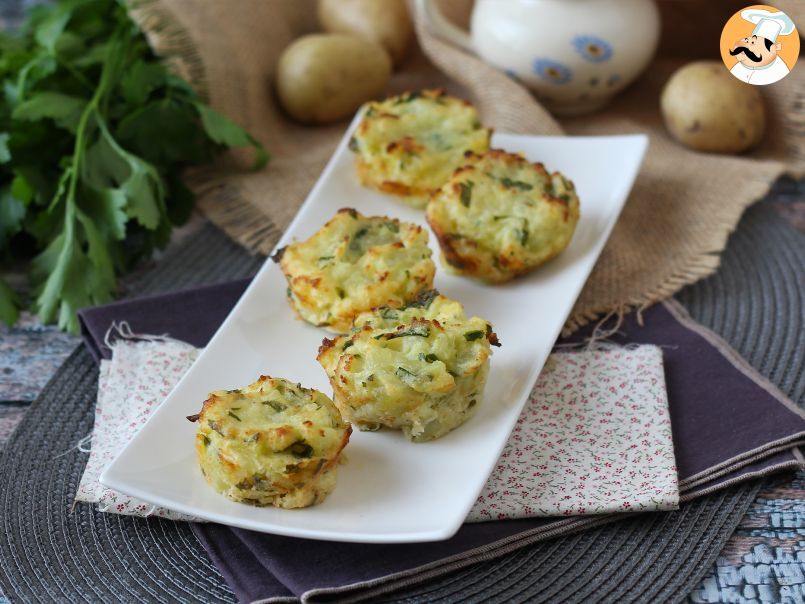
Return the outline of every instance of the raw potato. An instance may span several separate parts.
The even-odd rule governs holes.
[[[277,90],[281,104],[292,117],[301,122],[315,124],[334,122],[354,114],[363,103],[380,95],[387,85],[391,72],[391,62],[385,50],[377,44],[356,36],[341,34],[312,34],[295,40],[283,53],[279,60],[276,78]]]
[[[413,36],[413,29],[405,0],[319,0],[318,5],[319,22],[324,30],[329,32],[354,34],[366,38],[382,45],[390,54],[395,64],[399,64],[406,54]]]
[[[689,64],[679,69],[666,84],[661,97],[661,109],[669,132],[681,143],[696,150],[726,153],[737,153],[751,148],[762,139],[765,128],[765,112],[762,96],[757,87],[740,81],[730,74],[719,61],[703,61]]]

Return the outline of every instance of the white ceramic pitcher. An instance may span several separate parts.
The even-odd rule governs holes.
[[[469,35],[443,17],[433,0],[416,0],[416,8],[430,31],[449,42],[471,52],[525,84],[553,113],[566,115],[592,112],[607,103],[613,95],[633,81],[647,66],[657,46],[660,28],[659,12],[653,0],[475,0]]]

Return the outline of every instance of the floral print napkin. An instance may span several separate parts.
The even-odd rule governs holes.
[[[657,346],[644,345],[632,348],[612,348],[553,354],[549,358],[494,470],[468,517],[468,522],[541,516],[566,516],[631,511],[655,511],[677,509],[679,494],[661,351]]]
[[[679,496],[661,352],[655,345],[556,353],[550,356],[490,479],[466,520],[470,522],[544,516],[562,516],[677,509]],[[108,489],[99,483],[99,476],[176,384],[196,359],[199,350],[188,344],[167,338],[150,337],[146,340],[118,339],[112,346],[112,361],[102,360],[97,405],[89,459],[75,499],[98,504],[100,511],[141,516],[153,515],[176,520],[194,520],[188,516],[167,510]]]
[[[90,439],[91,444],[89,458],[77,490],[76,501],[97,503],[100,511],[139,516],[157,516],[175,520],[194,520],[186,515],[153,505],[105,487],[99,481],[100,474],[115,458],[188,370],[198,356],[199,350],[186,343],[166,338],[150,337],[146,340],[120,339],[110,346],[113,352],[112,360],[101,360],[94,429]],[[83,442],[78,448],[85,451]]]

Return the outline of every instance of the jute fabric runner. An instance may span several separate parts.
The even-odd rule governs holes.
[[[475,101],[485,123],[499,131],[535,134],[616,134],[642,132],[650,136],[650,149],[629,201],[568,322],[567,331],[605,314],[648,306],[712,272],[719,266],[719,255],[745,208],[764,194],[772,181],[783,173],[803,174],[805,163],[805,67],[799,64],[785,80],[764,88],[770,126],[762,145],[747,155],[735,156],[699,153],[679,146],[665,131],[659,111],[659,93],[675,67],[693,59],[717,59],[720,31],[729,16],[746,5],[741,1],[659,0],[664,27],[658,55],[646,73],[602,111],[585,117],[558,119],[551,116],[527,90],[498,70],[431,35],[421,23],[416,23],[417,45],[392,79],[388,93],[437,85]],[[188,175],[205,215],[250,251],[268,253],[301,205],[346,128],[346,122],[324,127],[303,126],[290,120],[276,103],[272,88],[276,60],[295,37],[318,29],[313,0],[140,0],[132,13],[146,31],[153,46],[180,73],[189,79],[215,106],[250,130],[274,155],[267,170],[247,172],[248,154],[232,154],[211,168]],[[460,25],[466,25],[472,0],[441,0],[446,14]],[[805,29],[805,5],[790,0],[776,3]],[[550,157],[541,158],[550,170]]]

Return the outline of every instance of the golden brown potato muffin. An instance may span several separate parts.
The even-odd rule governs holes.
[[[279,378],[261,376],[256,382],[242,389],[212,392],[204,403],[200,413],[187,418],[197,422],[196,451],[201,470],[208,483],[218,492],[233,500],[258,506],[274,506],[284,508],[299,508],[321,503],[335,487],[338,460],[349,439],[352,427],[343,421],[338,410],[325,394]]]
[[[415,207],[424,207],[432,193],[442,185],[462,162],[465,151],[483,152],[488,149],[491,130],[482,127],[476,110],[469,102],[447,95],[443,90],[422,90],[367,104],[361,121],[350,142],[350,149],[357,154],[357,169],[360,180],[364,185],[397,196]]]
[[[420,291],[432,287],[435,268],[428,245],[428,232],[420,226],[385,217],[367,217],[351,209],[343,209],[307,241],[290,244],[276,253],[272,258],[279,263],[288,283],[287,295],[289,302],[300,318],[334,332],[343,333],[349,331],[355,315],[379,305],[400,306],[413,299]]]
[[[408,306],[400,309],[384,307],[359,315],[352,333],[331,340],[324,339],[317,358],[326,371],[334,391],[334,402],[344,416],[361,430],[373,430],[382,427],[400,430],[412,441],[421,442],[440,437],[462,424],[474,414],[481,400],[488,373],[492,345],[499,345],[490,323],[478,317],[467,318],[460,303],[430,291]]]
[[[549,174],[541,163],[529,163],[523,156],[499,150],[492,150],[484,154],[467,153],[463,166],[457,169],[450,180],[433,196],[427,208],[427,219],[439,241],[444,262],[451,272],[480,278],[492,282],[504,282],[532,270],[562,252],[570,242],[579,218],[579,200],[573,183],[557,172]]]

